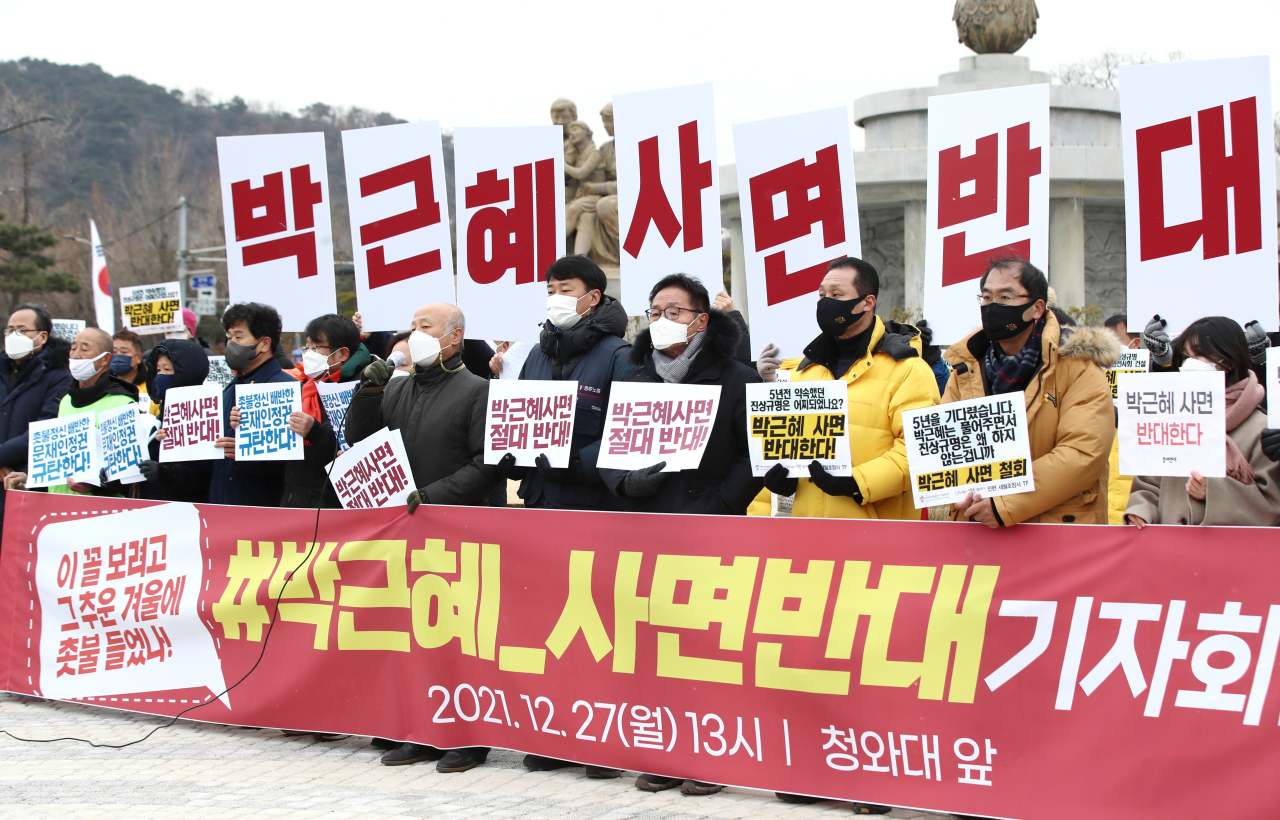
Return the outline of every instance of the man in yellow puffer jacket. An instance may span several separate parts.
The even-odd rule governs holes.
[[[780,495],[795,494],[792,517],[858,518],[919,520],[913,501],[902,424],[902,412],[939,404],[940,398],[934,373],[921,357],[920,332],[912,326],[884,321],[874,315],[880,281],[874,267],[862,260],[848,257],[832,261],[818,291],[817,321],[822,333],[804,349],[804,359],[779,362],[762,352],[759,367],[765,381],[776,380],[777,369],[791,370],[791,381],[829,381],[839,379],[848,383],[848,431],[853,467],[851,478],[828,475],[816,460],[810,466],[808,479],[786,478],[786,469],[778,465],[766,475],[766,487]]]

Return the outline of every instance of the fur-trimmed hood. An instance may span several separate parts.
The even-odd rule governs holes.
[[[1121,355],[1122,349],[1116,336],[1108,329],[1099,327],[1085,326],[1072,328],[1069,334],[1064,331],[1058,350],[1059,357],[1089,359],[1104,369],[1112,367]]]
[[[707,336],[697,356],[708,357],[717,364],[735,360],[742,333],[741,327],[725,313],[714,308],[709,311],[709,322],[707,328],[703,331]],[[650,331],[646,327],[637,336],[629,354],[629,361],[635,365],[643,365],[653,350]]]

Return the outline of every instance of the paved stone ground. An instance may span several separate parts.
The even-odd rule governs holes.
[[[852,816],[850,804],[831,801],[810,805],[784,804],[765,791],[731,788],[710,797],[685,797],[677,789],[654,794],[635,790],[632,775],[613,780],[589,780],[579,768],[533,773],[523,770],[519,753],[494,749],[486,765],[461,774],[437,774],[432,764],[385,768],[378,763],[380,753],[361,736],[327,744],[264,730],[182,722],[124,750],[95,749],[81,743],[22,743],[0,735],[0,818],[157,818],[429,818],[436,820],[467,818],[602,818],[606,820],[699,820],[703,818],[831,818]],[[99,742],[119,743],[138,738],[162,720],[99,708],[0,694],[0,727],[24,737],[47,738],[71,735]],[[897,809],[890,818],[946,818]]]

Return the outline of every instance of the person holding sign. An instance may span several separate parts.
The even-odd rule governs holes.
[[[223,433],[231,433],[239,423],[239,413],[235,406],[236,385],[295,382],[285,371],[275,357],[282,325],[279,313],[271,306],[251,302],[231,305],[221,319],[228,338],[224,354],[227,365],[238,375],[223,391]],[[284,482],[284,461],[242,461],[235,458],[236,438],[225,435],[215,443],[224,450],[225,459],[214,463],[209,499],[211,503],[250,506],[279,507],[282,499]]]
[[[56,418],[61,401],[71,384],[71,376],[67,369],[67,343],[53,344],[50,337],[53,327],[52,317],[43,307],[22,303],[11,313],[5,330],[4,352],[0,354],[0,479],[27,466],[28,446],[28,427],[31,422]],[[0,490],[0,517],[4,508],[4,492]]]
[[[1211,526],[1280,526],[1280,466],[1263,452],[1262,436],[1268,420],[1260,408],[1266,393],[1251,368],[1250,349],[1245,333],[1234,320],[1224,317],[1206,317],[1191,323],[1174,343],[1174,363],[1180,371],[1225,371],[1226,439],[1226,478],[1206,477],[1193,470],[1188,480],[1178,476],[1134,476],[1124,521],[1140,529],[1150,524],[1169,524]]]
[[[919,520],[913,504],[901,413],[938,404],[936,375],[921,356],[921,333],[915,327],[881,319],[875,315],[879,286],[878,271],[866,261],[846,256],[830,263],[818,291],[816,319],[821,332],[804,350],[804,359],[779,362],[780,369],[792,371],[791,381],[845,381],[848,386],[848,432],[853,467],[851,476],[831,476],[816,460],[809,465],[809,479],[787,478],[788,469],[778,464],[765,477],[765,486],[779,496],[795,495],[791,516]],[[763,369],[766,361],[763,353],[759,365]]]
[[[110,366],[112,374],[133,385],[145,385],[149,373],[143,364],[143,345],[141,337],[133,331],[123,328],[115,332],[113,338],[113,353]]]
[[[1110,330],[1082,327],[1065,339],[1058,320],[1047,307],[1049,292],[1046,276],[1031,263],[1013,256],[993,259],[979,283],[979,299],[982,327],[949,348],[945,356],[954,369],[942,403],[1001,394],[1022,394],[1025,400],[1035,488],[1030,492],[983,499],[971,494],[952,506],[952,519],[976,521],[993,528],[1025,522],[1106,524],[1107,520],[1107,488],[1108,458],[1115,433],[1115,416],[1109,384],[1103,371],[1119,358],[1120,345]]]
[[[162,438],[156,437],[147,444],[147,458],[137,465],[146,480],[139,488],[143,498],[155,500],[208,503],[213,461],[205,460],[159,462]],[[203,385],[209,374],[209,360],[203,348],[197,342],[178,339],[166,339],[155,346],[149,355],[146,366],[148,375],[147,391],[157,409],[156,415],[163,420],[166,395],[170,389]]]

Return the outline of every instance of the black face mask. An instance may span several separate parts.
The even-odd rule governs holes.
[[[866,295],[853,300],[840,300],[829,297],[820,298],[816,310],[816,320],[822,332],[835,337],[839,337],[848,331],[853,324],[862,318],[862,314],[854,310],[865,300]]]
[[[1024,319],[1023,315],[1032,307],[1034,303],[1018,305],[1002,305],[993,301],[991,304],[980,306],[983,329],[989,340],[996,341],[1009,339],[1018,335],[1035,323],[1036,319]]]
[[[228,340],[225,347],[224,356],[227,366],[239,373],[243,373],[252,363],[257,356],[256,344],[245,346]]]

